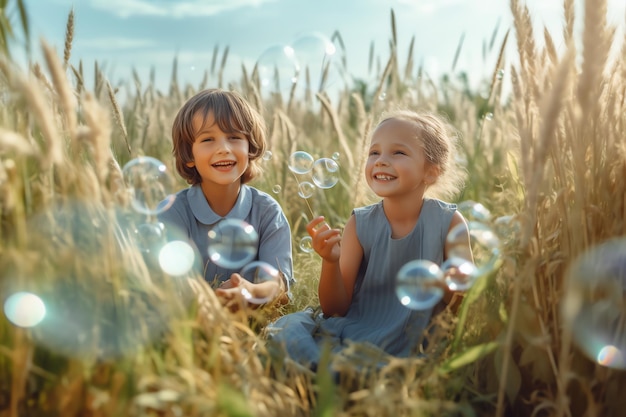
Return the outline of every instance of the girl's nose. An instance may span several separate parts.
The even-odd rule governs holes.
[[[387,166],[388,164],[388,163],[386,159],[383,155],[379,155],[376,159],[375,164],[377,166]]]

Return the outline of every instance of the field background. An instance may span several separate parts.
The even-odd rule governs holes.
[[[335,96],[311,89],[307,98],[263,94],[253,68],[242,68],[241,81],[223,86],[218,56],[201,85],[180,85],[174,60],[169,90],[158,91],[151,80],[130,75],[127,81],[113,86],[95,64],[93,85],[86,85],[84,63],[71,60],[73,13],[68,15],[65,51],[54,51],[44,40],[31,46],[42,50],[44,59],[25,68],[13,61],[10,39],[18,32],[28,34],[28,20],[21,0],[1,9],[3,49],[0,59],[0,286],[3,301],[19,290],[45,295],[58,317],[49,327],[32,329],[15,326],[2,314],[0,321],[0,416],[414,416],[619,416],[626,408],[624,359],[604,362],[580,348],[577,324],[589,314],[600,329],[604,320],[615,324],[614,345],[624,350],[624,274],[617,288],[601,286],[602,280],[577,278],[575,260],[602,242],[622,242],[626,233],[626,47],[606,21],[606,1],[586,1],[584,17],[574,16],[573,1],[565,1],[564,47],[557,51],[550,33],[534,28],[524,4],[511,0],[514,28],[489,40],[485,52],[498,58],[480,88],[469,87],[466,74],[453,72],[433,80],[414,63],[410,52],[401,68],[393,12],[390,16],[389,54],[371,58],[377,83],[357,82]],[[500,268],[469,291],[458,314],[442,313],[425,358],[391,359],[380,371],[358,372],[358,364],[372,352],[354,345],[341,361],[342,379],[337,386],[324,371],[313,375],[275,356],[265,345],[261,328],[274,315],[315,305],[319,258],[297,248],[312,212],[325,215],[333,226],[345,222],[352,208],[373,201],[362,180],[363,155],[369,131],[382,111],[396,107],[423,108],[445,114],[462,135],[461,158],[469,174],[465,189],[454,201],[477,201],[488,208],[502,237]],[[253,184],[277,197],[293,228],[296,279],[293,304],[277,313],[261,309],[250,318],[222,310],[209,288],[193,276],[173,279],[155,271],[131,243],[132,225],[147,221],[132,213],[119,167],[142,154],[159,158],[173,173],[170,132],[174,114],[188,97],[206,86],[240,90],[263,113],[269,128],[271,159],[265,160],[265,174]],[[297,195],[297,182],[285,163],[294,150],[304,150],[319,158],[338,152],[341,182],[306,201]],[[574,40],[575,19],[584,19],[581,42]],[[505,44],[515,42],[516,57],[504,57]],[[332,39],[341,46],[340,32]]]

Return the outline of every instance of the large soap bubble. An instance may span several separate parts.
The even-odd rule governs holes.
[[[174,182],[167,169],[166,165],[162,162],[155,158],[147,156],[141,156],[132,160],[125,164],[122,171],[123,177],[131,197],[131,206],[139,213],[150,215],[154,215],[166,210],[172,205],[175,200],[174,187]]]
[[[274,290],[268,292],[262,297],[254,296],[245,289],[242,289],[242,294],[247,301],[254,304],[261,304],[269,302],[275,298],[280,288],[280,280],[282,279],[279,271],[272,265],[263,261],[255,261],[246,265],[239,273],[245,279],[256,284],[274,284]]]
[[[432,308],[443,298],[444,290],[444,277],[441,268],[436,264],[427,260],[414,260],[405,264],[399,271],[396,278],[396,294],[401,303],[408,308],[415,310],[426,310]]]
[[[572,331],[573,340],[590,359],[606,367],[617,369],[626,369],[626,238],[617,238],[593,247],[573,261],[567,270],[564,301],[561,305],[565,325]]]
[[[258,235],[254,227],[242,220],[238,219],[224,219],[217,223],[208,233],[208,251],[211,261],[217,265],[224,268],[231,269],[241,268],[255,257],[258,249]]]

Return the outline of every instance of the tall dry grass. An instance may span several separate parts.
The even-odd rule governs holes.
[[[580,351],[562,317],[561,302],[568,294],[568,269],[573,260],[596,244],[626,234],[626,150],[622,136],[626,125],[626,48],[606,21],[606,1],[586,1],[582,43],[575,42],[573,0],[564,0],[564,47],[558,50],[549,32],[543,31],[543,43],[534,38],[530,11],[518,0],[511,0],[513,31],[494,34],[485,53],[493,55],[496,64],[485,78],[484,91],[471,91],[458,73],[434,80],[413,62],[413,43],[401,69],[393,11],[388,54],[377,57],[376,85],[347,86],[334,102],[325,91],[309,91],[310,102],[263,93],[254,69],[242,68],[241,82],[223,86],[223,72],[229,49],[214,53],[214,63],[199,86],[179,85],[174,59],[170,89],[164,93],[135,73],[126,84],[112,86],[96,63],[93,87],[85,86],[83,62],[71,63],[74,12],[70,12],[62,59],[50,45],[42,43],[44,61],[21,69],[4,54],[0,60],[0,89],[4,101],[0,113],[0,290],[4,299],[14,292],[26,290],[49,296],[50,304],[68,316],[53,331],[21,329],[2,316],[0,323],[0,416],[226,415],[283,416],[325,415],[618,416],[625,405],[626,373],[601,366]],[[471,179],[458,199],[483,202],[496,217],[510,216],[519,226],[503,240],[501,268],[469,291],[458,316],[446,311],[438,317],[424,358],[387,358],[382,370],[362,372],[373,352],[356,344],[335,360],[343,375],[337,387],[323,370],[313,375],[286,361],[265,345],[261,328],[275,313],[268,307],[249,317],[224,311],[210,289],[194,275],[174,280],[150,266],[132,244],[133,226],[145,220],[130,212],[120,167],[140,154],[158,157],[172,170],[170,128],[173,116],[187,97],[206,85],[240,89],[268,121],[272,158],[265,162],[265,174],[254,185],[273,194],[285,210],[293,230],[296,279],[293,304],[279,314],[315,304],[319,259],[296,248],[311,215],[324,214],[333,225],[341,225],[354,207],[372,201],[361,176],[367,135],[381,112],[398,105],[444,112],[463,136],[461,156]],[[305,150],[317,157],[340,153],[341,182],[305,201],[297,195],[297,181],[284,162],[294,150]],[[505,57],[506,45],[514,34],[516,57]],[[512,95],[503,96],[505,82],[511,81]],[[611,48],[621,43],[621,49],[612,57]]]

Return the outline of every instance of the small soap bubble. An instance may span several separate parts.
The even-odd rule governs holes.
[[[592,360],[603,366],[614,369],[626,370],[626,238],[615,238],[592,247],[577,258],[569,265],[566,274],[565,292],[561,308],[564,325],[571,330],[574,342],[579,346],[582,352]]]
[[[311,171],[312,168],[315,161],[313,157],[308,153],[304,151],[296,151],[292,153],[289,159],[289,169],[293,172],[297,174],[305,174]]]
[[[262,158],[264,159],[262,160],[268,161],[272,159],[273,155],[273,153],[272,152],[268,150],[269,151],[265,151]]]
[[[137,225],[134,231],[134,238],[137,248],[144,253],[149,253],[160,249],[165,242],[164,224],[160,222],[152,222],[148,223],[143,223]]]
[[[494,230],[498,236],[502,241],[507,242],[515,241],[516,237],[518,237],[521,232],[521,226],[519,220],[516,216],[512,215],[505,215],[496,218],[493,222]]]
[[[493,113],[489,112],[484,115],[484,119],[487,121],[491,121],[492,120],[494,116]]]
[[[381,92],[379,96],[378,97],[379,101],[384,101],[386,99],[387,95],[384,91],[382,94]]]
[[[459,203],[457,209],[466,219],[471,221],[473,220],[481,222],[488,222],[491,218],[491,212],[482,204],[472,200],[467,200]]]
[[[499,69],[497,72],[496,77],[498,80],[502,80],[504,76],[505,72],[505,70],[503,69]]]
[[[339,180],[339,166],[336,161],[330,158],[321,158],[314,162],[312,169],[312,179],[316,186],[323,189],[329,189],[336,185]]]
[[[311,236],[305,236],[300,239],[299,246],[302,252],[309,253],[313,252],[312,240]]]
[[[251,282],[257,284],[269,282],[276,283],[276,290],[270,292],[264,297],[255,297],[248,291],[244,289],[242,293],[249,303],[258,304],[262,304],[270,301],[275,298],[279,290],[281,277],[280,273],[274,266],[262,261],[255,261],[246,265],[239,273],[242,277]]]
[[[282,191],[282,187],[279,185],[277,184],[272,187],[272,192],[276,194],[280,193]]]
[[[474,260],[474,264],[477,268],[478,277],[488,275],[495,271],[501,264],[500,240],[488,225],[475,221],[469,221],[467,225],[469,232],[470,245],[472,253],[471,254]],[[470,256],[467,252],[467,245],[468,233],[464,223],[460,223],[451,229],[447,236],[448,256],[466,259]]]
[[[298,184],[298,195],[303,198],[306,199],[310,198],[314,193],[315,189],[315,186],[311,183],[307,181],[304,181]]]
[[[150,215],[155,215],[168,209],[173,203],[175,199],[174,190],[174,183],[164,163],[155,158],[146,156],[141,156],[126,163],[122,169],[123,177],[131,197],[131,205],[133,209],[140,213]]]
[[[332,159],[336,161],[339,161],[340,157],[340,153],[338,152],[334,152],[332,155]]]
[[[478,277],[478,271],[475,265],[470,261],[462,258],[454,257],[450,257],[440,266],[444,274],[446,284],[451,291],[465,291],[472,287],[472,286]]]
[[[224,268],[233,269],[240,268],[252,260],[256,256],[258,245],[258,235],[254,227],[242,220],[236,219],[223,219],[214,226],[208,233],[208,251],[211,261],[217,265]]]
[[[444,285],[444,277],[441,268],[436,264],[427,260],[414,260],[405,264],[398,272],[396,279],[396,294],[401,303],[408,308],[415,310],[426,310],[435,306],[443,297],[444,291],[442,287]]]
[[[38,296],[30,292],[16,292],[8,297],[5,301],[4,306],[5,315],[8,320],[15,325],[24,328],[28,328],[36,326],[46,317],[46,307],[42,299]]]

